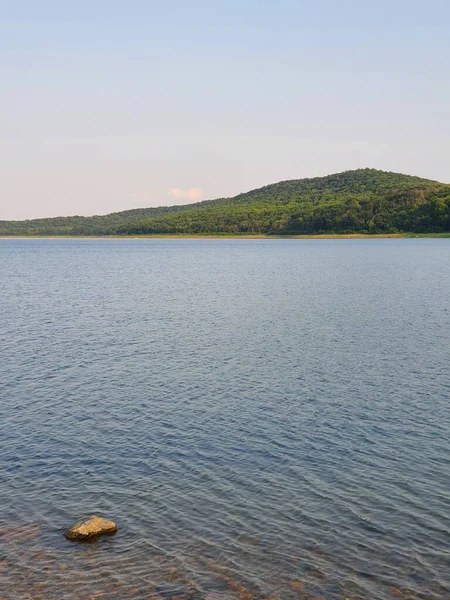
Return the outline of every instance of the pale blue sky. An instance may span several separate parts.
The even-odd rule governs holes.
[[[450,0],[379,0],[375,3],[352,0],[207,1],[99,0],[68,2],[45,0],[0,0],[0,219],[103,213],[135,207],[182,203],[195,199],[228,196],[279,180],[321,175],[366,166],[450,181]]]

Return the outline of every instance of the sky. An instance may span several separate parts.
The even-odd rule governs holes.
[[[20,219],[64,215],[93,215],[140,207],[179,204],[232,195],[281,180],[319,176],[355,168],[372,167],[450,182],[450,2],[446,0],[380,0],[371,3],[358,0],[188,0],[79,0],[70,3],[59,0],[0,0],[0,219]]]

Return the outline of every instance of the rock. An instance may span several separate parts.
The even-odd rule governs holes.
[[[87,520],[76,524],[65,533],[66,538],[79,541],[88,540],[103,534],[112,535],[116,533],[118,529],[115,523],[94,515]]]

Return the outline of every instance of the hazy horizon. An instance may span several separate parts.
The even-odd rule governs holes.
[[[352,0],[337,3],[327,0],[314,4],[287,0],[269,6],[255,0],[208,3],[204,0],[194,0],[188,5],[177,0],[163,6],[153,1],[133,0],[127,4],[105,0],[68,6],[50,0],[34,3],[26,0],[3,8],[0,23],[1,42],[2,110],[0,114],[0,220],[16,220],[58,216],[105,214],[135,208],[180,204],[230,196],[279,181],[319,176],[364,167],[409,174],[445,182],[450,181],[450,41],[447,34],[450,6],[445,0],[381,2],[367,7]]]

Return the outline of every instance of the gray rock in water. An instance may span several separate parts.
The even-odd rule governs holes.
[[[91,539],[103,534],[112,535],[118,531],[117,525],[113,522],[94,515],[87,520],[76,524],[65,533],[66,538],[73,540],[82,541]]]

